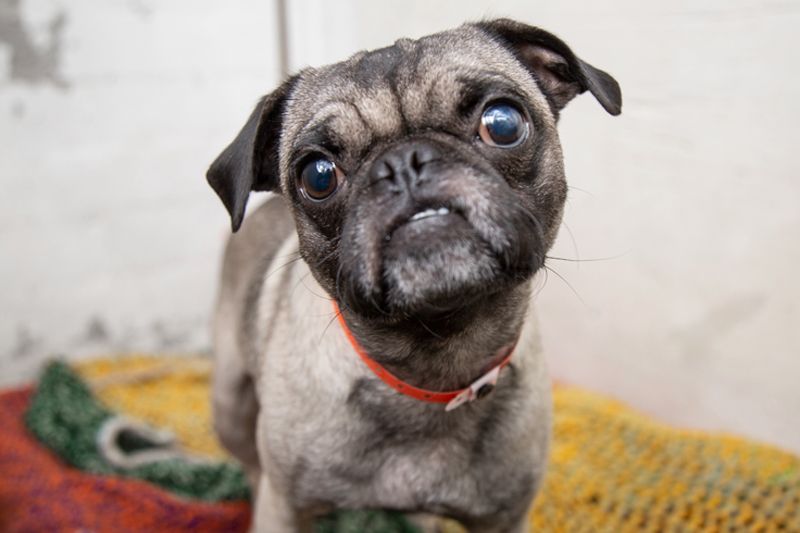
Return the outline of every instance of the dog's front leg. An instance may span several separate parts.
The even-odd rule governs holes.
[[[515,526],[508,530],[511,533],[527,533],[530,529],[527,513],[522,519],[517,522]]]
[[[255,491],[261,472],[256,446],[255,429],[259,408],[253,381],[247,373],[242,363],[242,358],[233,346],[233,340],[226,339],[229,335],[219,335],[215,346],[215,370],[213,374],[212,397],[214,428],[219,440],[230,453],[239,460],[245,470],[251,488]]]
[[[464,524],[467,529],[470,533],[527,533],[529,530],[527,515],[511,524],[501,522],[467,523]]]
[[[251,526],[251,533],[311,533],[313,529],[313,521],[296,510],[292,507],[286,494],[277,490],[267,475],[261,475],[253,504],[253,522]]]
[[[462,523],[470,533],[527,533],[530,529],[528,517],[531,505],[528,503],[521,503],[496,515],[468,520],[463,520]]]

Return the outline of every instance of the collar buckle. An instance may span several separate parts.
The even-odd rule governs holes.
[[[446,404],[445,411],[451,411],[465,404],[488,396],[494,389],[498,380],[502,364],[496,366],[475,381]]]

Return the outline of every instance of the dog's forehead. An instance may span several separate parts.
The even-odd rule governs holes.
[[[461,97],[461,90],[470,79],[488,83],[492,78],[502,79],[507,85],[512,85],[543,111],[548,109],[548,104],[528,72],[509,51],[475,26],[466,25],[459,28],[414,40],[402,39],[389,47],[357,54],[345,61],[317,69],[308,69],[301,74],[287,106],[281,144],[282,160],[287,158],[290,152],[306,142],[309,134],[324,128],[327,133],[346,135],[349,146],[369,146],[377,141],[413,130],[441,126],[443,121],[451,120]]]

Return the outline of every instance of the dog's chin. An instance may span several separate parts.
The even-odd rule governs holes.
[[[390,317],[417,316],[432,317],[449,314],[472,305],[483,296],[496,291],[508,281],[501,264],[486,242],[482,240],[472,226],[459,214],[449,213],[407,222],[394,230],[384,244],[382,252],[382,279],[383,307]]]

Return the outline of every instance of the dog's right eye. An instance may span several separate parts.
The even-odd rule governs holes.
[[[307,163],[303,168],[300,175],[300,185],[301,189],[310,200],[317,201],[321,201],[326,199],[332,195],[337,189],[342,178],[342,174],[333,162],[326,158],[317,158]]]

